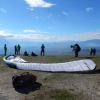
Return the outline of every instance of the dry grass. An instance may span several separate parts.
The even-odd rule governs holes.
[[[99,100],[100,96],[100,87],[99,89],[100,83],[100,57],[98,56],[92,56],[94,57],[88,56],[80,56],[79,58],[75,58],[72,56],[67,56],[61,55],[63,56],[59,56],[47,55],[49,56],[45,56],[41,57],[41,56],[34,57],[28,56],[30,57],[20,56],[24,59],[30,62],[49,63],[67,62],[70,61],[82,59],[91,59],[96,63],[98,67],[97,67],[96,71],[87,73],[54,73],[35,71],[27,71],[28,72],[29,72],[37,76],[37,82],[33,85],[26,88],[22,89],[15,90],[12,86],[11,81],[13,75],[22,73],[26,71],[27,70],[19,70],[10,68],[3,66],[2,61],[3,56],[0,56],[0,65],[1,63],[0,70],[0,82],[1,86],[0,91],[0,100],[38,100],[76,100]],[[8,92],[7,90],[8,88]],[[7,98],[4,98],[5,97]]]

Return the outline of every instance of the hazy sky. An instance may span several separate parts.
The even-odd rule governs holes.
[[[16,40],[16,41],[19,40],[25,41],[23,40],[34,41],[57,41],[76,40],[83,40],[96,39],[100,39],[100,0],[0,0],[0,38],[8,39],[9,41]]]

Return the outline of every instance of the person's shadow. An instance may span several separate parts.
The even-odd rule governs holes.
[[[33,91],[38,90],[39,90],[42,85],[41,83],[35,82],[35,83],[27,87],[23,88],[15,88],[16,91],[23,94],[27,94]]]

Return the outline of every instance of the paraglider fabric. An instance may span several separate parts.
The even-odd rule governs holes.
[[[7,66],[13,68],[21,69],[26,70],[31,70],[42,71],[57,72],[70,72],[85,71],[90,71],[95,69],[96,68],[96,64],[91,60],[89,59],[78,60],[69,62],[59,63],[47,63],[49,64],[45,63],[30,63],[23,59],[17,56],[11,55],[7,56],[6,55],[3,59],[3,63]]]

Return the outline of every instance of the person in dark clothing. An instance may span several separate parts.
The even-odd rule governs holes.
[[[26,50],[25,49],[24,56],[28,56],[28,54]]]
[[[15,56],[17,52],[17,46],[16,45],[14,46],[15,52]]]
[[[92,49],[93,55],[96,55],[96,49],[94,48]]]
[[[19,43],[17,47],[18,53],[20,56],[20,52],[21,46],[20,47]]]
[[[79,45],[77,44],[69,46],[74,49],[71,51],[75,51],[75,57],[78,57],[78,53],[81,49]]]
[[[33,52],[32,51],[31,56],[38,56]]]
[[[44,57],[44,52],[45,52],[44,48],[45,48],[44,44],[42,44],[41,49],[41,55],[42,57],[42,53]]]
[[[93,51],[92,47],[91,49],[90,47],[90,55],[92,55]]]
[[[4,55],[6,56],[7,51],[7,47],[5,43],[4,48]]]

